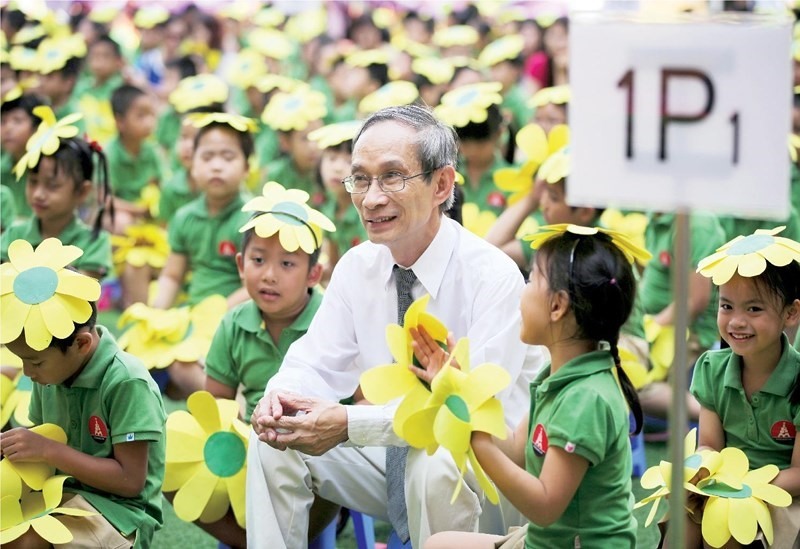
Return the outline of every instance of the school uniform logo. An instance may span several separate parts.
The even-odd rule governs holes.
[[[549,446],[546,432],[544,426],[541,424],[537,424],[531,436],[531,441],[533,449],[537,456],[544,456]]]
[[[219,255],[226,257],[231,257],[235,256],[237,251],[234,242],[227,240],[225,240],[220,242],[218,247]]]
[[[88,426],[90,435],[92,439],[99,443],[104,443],[108,437],[108,430],[106,425],[100,417],[94,415],[90,417]]]
[[[506,206],[506,199],[504,195],[500,192],[494,191],[488,195],[486,200],[488,205],[493,207],[502,208]]]
[[[671,256],[669,252],[667,251],[661,251],[659,254],[659,262],[665,267],[669,267],[671,263]]]
[[[772,439],[781,444],[793,445],[796,437],[796,429],[792,422],[786,420],[782,420],[774,423],[771,428],[770,432]]]

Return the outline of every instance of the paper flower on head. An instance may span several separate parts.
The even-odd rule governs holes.
[[[34,251],[30,243],[21,239],[13,241],[8,248],[9,262],[0,265],[0,276],[2,280],[0,291],[0,343],[8,343],[17,339],[24,330],[26,345],[37,351],[45,349],[54,337],[61,339],[69,337],[74,331],[76,323],[82,323],[88,320],[92,311],[89,301],[96,301],[100,295],[99,281],[64,267],[84,254],[77,246],[64,246],[57,238],[47,238]]]
[[[406,81],[394,81],[386,84],[374,92],[370,93],[361,100],[358,107],[359,111],[368,114],[370,114],[387,107],[406,105],[413,103],[419,96],[417,88],[413,83]]]
[[[105,24],[111,23],[119,12],[119,8],[117,6],[109,5],[105,6],[101,5],[93,5],[88,15],[89,20],[96,23]]]
[[[35,490],[42,490],[47,479],[55,473],[55,468],[42,461],[13,461],[5,458],[0,461],[0,477],[2,481],[0,485],[0,496],[4,498],[9,495],[16,495],[18,499],[23,489],[23,485]],[[30,428],[32,432],[65,445],[67,441],[67,435],[60,426],[50,423],[46,423]]]
[[[141,29],[151,29],[160,24],[166,22],[169,18],[169,11],[164,7],[156,5],[148,5],[137,10],[134,16],[133,21],[135,26]]]
[[[46,35],[46,31],[43,25],[38,24],[36,25],[28,25],[23,27],[18,31],[15,34],[11,41],[11,43],[16,45],[25,44],[41,38]]]
[[[408,53],[413,59],[430,58],[436,56],[436,50],[428,45],[417,42],[407,37],[404,32],[397,31],[391,36],[390,44],[395,50]]]
[[[9,52],[9,63],[14,70],[19,71],[37,72],[38,70],[39,56],[37,50],[20,46],[13,46]]]
[[[318,9],[305,10],[292,16],[286,23],[283,31],[291,38],[300,43],[306,43],[321,35],[326,31],[328,23],[328,18],[327,11],[323,8]]]
[[[321,150],[331,147],[335,147],[345,142],[353,140],[362,125],[361,121],[353,120],[355,121],[340,122],[327,125],[313,131],[308,134],[308,139],[316,143]]]
[[[256,80],[268,72],[267,66],[263,55],[251,48],[243,48],[238,53],[233,61],[226,71],[227,79],[234,85],[242,89],[246,89],[255,85]]]
[[[268,74],[260,77],[255,80],[254,85],[261,93],[267,93],[277,89],[283,92],[293,92],[297,90],[309,88],[308,84],[302,81],[282,75],[276,74]]]
[[[149,266],[158,269],[164,266],[170,250],[165,229],[155,224],[147,223],[127,226],[124,235],[111,235],[111,242],[114,249],[113,260],[115,265],[121,266],[127,263],[135,267]]]
[[[753,234],[746,236],[738,236],[722,246],[713,254],[705,258],[698,263],[697,272],[706,277],[712,278],[714,285],[722,285],[729,281],[735,273],[743,277],[752,277],[757,276],[764,272],[768,263],[778,267],[786,266],[793,261],[800,261],[800,243],[787,238],[776,235],[784,230],[784,225],[770,230],[764,229],[758,229]]]
[[[444,94],[441,99],[441,104],[433,110],[437,116],[446,123],[456,127],[463,127],[471,123],[481,123],[486,121],[488,116],[487,110],[490,105],[498,105],[502,103],[502,97],[500,93],[503,85],[498,82],[489,82],[461,86]]]
[[[570,224],[555,224],[540,227],[539,232],[525,237],[525,240],[530,240],[532,249],[537,249],[545,242],[551,238],[561,235],[567,232],[581,236],[590,236],[602,233],[608,236],[611,240],[623,253],[629,262],[633,263],[635,260],[646,261],[651,258],[651,254],[645,249],[639,247],[635,244],[625,235],[616,231],[595,227],[587,227]]]
[[[284,13],[274,7],[267,7],[257,12],[253,18],[253,24],[259,27],[277,27],[285,21],[286,17]]]
[[[519,149],[524,153],[527,160],[522,166],[502,168],[495,171],[493,177],[496,186],[503,191],[512,193],[508,200],[509,204],[514,204],[528,194],[534,186],[534,176],[536,172],[549,156],[565,146],[569,141],[569,128],[565,125],[555,125],[548,135],[541,126],[534,124],[527,124],[517,133],[515,141]]]
[[[239,404],[232,400],[215,400],[211,394],[205,391],[198,391],[189,396],[187,403],[188,411],[175,411],[167,419],[165,473],[162,491],[167,492],[177,491],[173,503],[176,515],[183,520],[191,522],[198,520],[205,523],[215,522],[223,517],[230,506],[240,527],[245,528],[245,496],[246,460],[249,432],[249,426],[238,419]]]
[[[110,101],[104,99],[100,99],[88,94],[83,94],[78,101],[78,109],[84,115],[86,134],[90,136],[99,143],[107,143],[117,135],[117,131],[116,124]]]
[[[249,47],[264,56],[272,59],[283,60],[290,56],[294,50],[294,46],[288,38],[280,31],[268,28],[256,28],[248,33],[247,40]]]
[[[67,544],[73,540],[73,535],[65,525],[52,515],[57,514],[76,516],[90,516],[98,514],[85,510],[67,507],[58,507],[63,497],[63,485],[68,476],[63,475],[49,477],[44,483],[41,492],[35,491],[21,490],[19,495],[8,495],[0,499],[0,544],[7,544],[23,535],[31,528],[42,538],[51,544]]]
[[[368,67],[373,64],[388,65],[391,59],[390,53],[384,49],[373,49],[371,50],[358,50],[351,53],[345,57],[345,62],[349,65],[355,67]]]
[[[169,101],[179,114],[198,108],[205,107],[219,103],[223,103],[227,100],[229,91],[225,82],[217,76],[210,74],[202,74],[182,79],[175,90],[169,95]]]
[[[467,202],[462,205],[462,216],[463,226],[468,230],[479,237],[484,238],[488,232],[497,220],[497,216],[492,210],[481,210],[478,205],[472,202]]]
[[[309,193],[298,189],[286,189],[277,182],[270,181],[262,188],[262,196],[251,199],[243,206],[242,211],[261,212],[239,229],[241,233],[253,228],[259,237],[268,238],[277,233],[282,247],[289,252],[294,252],[299,248],[310,254],[322,245],[322,230],[335,231],[335,226],[327,217],[307,205]]]
[[[172,351],[175,360],[181,362],[197,362],[207,355],[213,336],[228,308],[226,298],[221,295],[210,295],[189,309],[190,324],[186,336]]]
[[[522,36],[518,34],[514,34],[501,37],[487,45],[481,52],[478,58],[478,63],[487,68],[498,64],[503,61],[516,59],[522,52],[524,45],[524,40]]]
[[[257,129],[257,123],[253,119],[236,114],[219,112],[213,113],[194,113],[187,115],[187,119],[194,127],[201,128],[213,124],[224,124],[229,126],[238,132],[247,133],[254,133]]]
[[[255,4],[252,3],[245,0],[238,0],[223,6],[218,10],[217,14],[221,17],[230,19],[241,22],[249,20],[254,13]]]
[[[427,294],[412,302],[404,316],[403,326],[396,324],[388,324],[386,331],[386,340],[392,356],[396,362],[392,364],[378,366],[368,370],[361,375],[360,384],[365,397],[374,404],[383,404],[400,397],[404,398],[396,410],[393,422],[393,429],[398,436],[405,439],[403,428],[405,419],[420,408],[427,400],[430,393],[425,384],[407,367],[413,363],[418,365],[414,356],[410,329],[422,326],[433,339],[443,345],[447,336],[447,329],[441,321],[425,310],[431,296]]]
[[[327,113],[326,99],[324,94],[308,87],[303,87],[290,92],[278,92],[272,97],[262,113],[262,121],[274,130],[287,132],[297,130],[303,130],[313,121],[322,119]]]
[[[411,69],[415,73],[423,76],[434,85],[447,83],[451,81],[455,70],[454,64],[447,59],[430,56],[431,57],[418,58],[412,61]]]
[[[453,25],[448,27],[438,29],[433,36],[433,43],[440,48],[446,48],[454,46],[471,46],[477,44],[480,37],[478,31],[473,27],[466,25]]]
[[[61,139],[74,138],[80,131],[73,123],[81,119],[83,114],[77,113],[71,114],[58,121],[50,106],[41,105],[33,109],[33,114],[42,120],[36,131],[28,140],[26,144],[26,151],[14,168],[14,172],[18,180],[24,174],[26,170],[37,166],[42,155],[49,156],[53,154],[60,148]]]
[[[481,487],[490,501],[496,505],[498,501],[497,490],[483,471],[471,447],[471,436],[474,431],[486,432],[500,439],[505,439],[507,434],[502,405],[495,395],[504,389],[510,382],[510,376],[506,370],[495,364],[485,363],[471,369],[470,364],[468,339],[462,338],[457,343],[445,365],[434,378],[431,385],[431,393],[421,408],[404,418],[400,431],[407,442],[415,448],[426,448],[430,456],[439,445],[447,449],[453,457],[459,470],[459,480],[451,500],[452,504],[460,491],[468,460]],[[451,366],[453,359],[457,361],[460,369]]]
[[[40,87],[40,80],[34,77],[30,77],[19,80],[2,98],[2,103],[6,103],[17,99],[30,90]]]
[[[558,86],[543,88],[537,91],[531,98],[528,103],[528,106],[533,107],[540,107],[549,104],[561,105],[569,103],[571,99],[571,93],[569,85],[562,85]]]
[[[190,320],[189,308],[181,308],[165,310],[152,308],[142,303],[134,303],[123,312],[118,321],[118,327],[123,328],[128,327],[118,340],[120,347],[140,359],[148,369],[158,369],[167,367],[175,361],[174,350],[175,346],[183,340],[189,328]]]
[[[565,146],[560,149],[552,153],[544,162],[539,169],[537,174],[537,178],[550,184],[554,184],[564,180],[569,176],[571,168],[570,155],[570,151],[569,146]]]
[[[607,208],[600,217],[600,225],[609,229],[617,231],[627,235],[638,247],[645,248],[645,232],[648,222],[647,216],[641,213],[635,212],[624,214],[619,210],[611,208]]]

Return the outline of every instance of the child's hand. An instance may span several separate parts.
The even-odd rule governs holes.
[[[0,453],[13,462],[22,461],[27,461],[38,462],[47,461],[46,457],[49,447],[56,442],[29,430],[30,429],[20,427],[12,429],[0,435]]]
[[[409,369],[422,380],[429,384],[446,363],[450,355],[427,332],[423,326],[419,326],[419,328],[410,328],[410,332],[413,338],[412,345],[416,359],[423,368],[418,367],[413,364],[409,364]],[[455,341],[452,333],[448,333],[447,340],[447,349],[455,347]],[[460,369],[460,367],[454,359],[450,365]]]

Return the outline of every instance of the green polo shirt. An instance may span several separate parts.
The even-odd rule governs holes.
[[[181,165],[176,150],[176,144],[180,137],[180,130],[182,121],[181,116],[175,111],[173,107],[169,107],[158,117],[156,128],[154,135],[157,143],[161,146],[165,154],[167,167],[173,170],[181,169]]]
[[[506,208],[508,195],[495,186],[494,179],[494,174],[496,170],[512,166],[498,154],[495,154],[494,162],[490,168],[483,173],[476,187],[474,187],[467,173],[466,169],[458,170],[465,176],[465,182],[461,187],[464,193],[464,202],[476,203],[481,211],[488,210],[493,212],[498,215]]]
[[[276,181],[288,189],[292,188],[306,191],[309,195],[313,195],[317,188],[315,179],[317,173],[301,174],[297,171],[292,156],[282,155],[266,165],[263,181]],[[260,187],[257,193],[261,193]]]
[[[16,217],[16,208],[13,193],[9,187],[0,184],[0,231],[3,231],[13,223]]]
[[[241,287],[241,283],[235,261],[235,256],[240,246],[242,235],[239,230],[247,221],[252,214],[240,211],[245,202],[244,195],[238,194],[230,204],[213,217],[208,211],[205,195],[200,196],[177,211],[168,228],[168,240],[172,252],[186,256],[191,273],[188,294],[188,302],[191,306],[211,295],[220,294],[226,297]]]
[[[259,120],[258,125],[258,131],[254,138],[254,148],[259,166],[266,166],[280,156],[280,145],[277,132]]]
[[[352,205],[346,209],[342,215],[336,216],[337,206],[335,197],[329,196],[328,200],[324,203],[320,209],[323,214],[334,222],[336,228],[335,232],[326,233],[325,237],[337,246],[340,256],[352,247],[369,239],[357,209]]]
[[[159,213],[158,218],[168,224],[173,217],[178,209],[200,196],[200,191],[191,189],[189,185],[187,172],[182,167],[174,172],[172,177],[161,186],[161,191],[159,203]]]
[[[525,548],[573,547],[573,538],[580,536],[581,548],[635,548],[637,524],[632,512],[633,498],[630,474],[632,465],[629,437],[629,415],[627,403],[613,374],[614,363],[609,351],[595,351],[580,356],[568,362],[551,376],[549,363],[531,384],[531,405],[528,440],[526,444],[526,470],[536,477],[540,476],[548,447],[559,447],[586,459],[591,464],[562,517],[546,528],[529,523]]]
[[[781,220],[747,219],[728,216],[720,216],[719,219],[720,224],[725,232],[726,242],[740,235],[745,236],[752,234],[758,229],[772,229],[779,226],[783,226],[787,227],[777,236],[788,238],[796,241],[800,241],[800,215],[795,207],[791,207],[789,217]]]
[[[206,357],[206,375],[229,387],[236,388],[241,384],[247,403],[246,418],[250,417],[258,402],[263,395],[267,383],[277,372],[291,344],[305,334],[322,300],[322,294],[317,290],[309,290],[310,298],[305,308],[290,326],[282,330],[277,346],[266,328],[261,312],[255,302],[251,300],[239,305],[227,313],[217,329]]]
[[[740,448],[747,456],[752,470],[771,463],[782,469],[790,467],[795,438],[794,434],[800,426],[800,404],[791,404],[789,398],[800,370],[800,353],[790,345],[788,338],[784,335],[781,340],[783,351],[776,367],[761,389],[747,398],[742,383],[742,368],[741,357],[726,349],[705,352],[697,361],[690,390],[704,408],[716,413],[722,422],[726,446]]]
[[[639,293],[645,314],[657,315],[673,301],[672,264],[674,260],[674,218],[674,214],[657,214],[649,213],[647,227],[645,233],[645,244],[652,257],[645,267],[639,287]],[[713,253],[726,242],[724,232],[715,215],[704,213],[693,213],[690,218],[690,271],[694,272],[699,261]],[[690,326],[690,331],[697,336],[701,346],[706,349],[710,348],[719,338],[716,322],[716,315],[718,306],[716,286],[712,286],[712,294],[706,309],[696,317]]]
[[[166,415],[158,387],[139,359],[121,350],[108,330],[98,325],[99,343],[87,364],[70,385],[43,385],[33,383],[29,412],[29,417],[34,424],[51,423],[59,425],[67,434],[67,445],[83,453],[98,458],[113,458],[115,445],[133,441],[148,441],[147,474],[144,489],[137,496],[128,498],[102,491],[71,478],[65,483],[65,491],[80,494],[125,536],[137,531],[135,547],[149,547],[154,531],[163,525],[161,487],[164,476],[165,454],[165,425]]]
[[[134,157],[123,147],[118,136],[107,145],[105,151],[108,164],[109,178],[114,195],[129,202],[136,202],[140,197],[142,189],[149,183],[154,181],[160,184],[163,172],[162,162],[156,145],[148,141],[143,142],[138,156]]]
[[[347,99],[345,102],[338,106],[334,106],[333,110],[328,112],[323,121],[327,124],[350,121],[359,119],[358,112],[358,102],[354,99]]]
[[[10,154],[3,151],[0,155],[0,183],[11,190],[15,206],[16,215],[22,218],[27,218],[32,216],[32,211],[27,201],[25,193],[27,172],[18,180],[12,170],[13,170],[15,163]]]
[[[790,188],[790,198],[792,206],[800,212],[800,169],[796,164],[792,163],[790,173],[791,173]]]
[[[83,255],[71,263],[74,268],[84,271],[97,272],[104,275],[112,271],[112,259],[110,237],[106,231],[101,229],[96,238],[93,238],[92,229],[86,225],[76,216],[73,220],[58,236],[64,245],[74,245],[84,251]],[[4,231],[0,237],[0,261],[8,262],[8,249],[11,242],[18,239],[27,240],[35,249],[44,239],[41,234],[39,221],[36,217],[23,221],[19,221]]]
[[[502,109],[510,112],[512,118],[517,130],[528,124],[534,114],[534,110],[528,106],[528,102],[530,95],[518,84],[514,84],[503,97],[503,101],[501,105]]]

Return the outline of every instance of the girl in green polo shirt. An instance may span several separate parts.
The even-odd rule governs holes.
[[[439,533],[428,540],[426,548],[491,546],[522,548],[580,547],[587,548],[633,548],[636,544],[637,523],[632,513],[633,499],[631,488],[630,411],[635,419],[635,432],[641,430],[642,414],[636,392],[620,364],[618,342],[621,328],[632,311],[636,292],[632,261],[649,255],[621,234],[592,228],[564,224],[545,226],[535,235],[532,245],[538,248],[530,279],[521,296],[521,340],[528,344],[546,345],[552,358],[531,384],[531,408],[529,416],[503,442],[480,430],[472,433],[471,444],[479,463],[507,499],[528,518],[529,524],[505,537],[457,532]],[[415,343],[416,357],[428,370],[418,370],[420,377],[431,382],[447,354],[421,333]],[[520,469],[523,462],[528,475]]]

